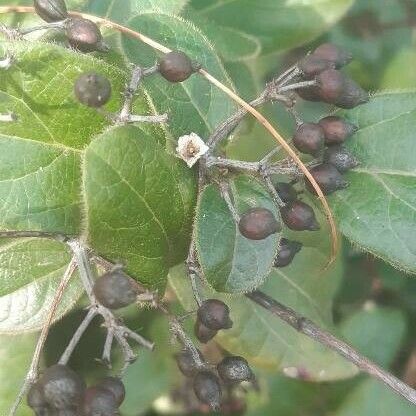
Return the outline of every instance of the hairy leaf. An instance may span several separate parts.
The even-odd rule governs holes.
[[[362,164],[346,177],[351,183],[349,188],[336,194],[330,198],[341,232],[358,245],[398,267],[416,273],[416,170],[415,166],[416,148],[414,137],[414,127],[416,120],[416,95],[414,91],[407,92],[385,93],[373,97],[369,103],[346,113],[346,116],[361,128],[349,142],[349,147]]]
[[[196,242],[199,259],[205,277],[211,286],[219,291],[228,292],[244,293],[254,289],[262,283],[271,270],[277,251],[279,239],[279,234],[274,234],[263,240],[257,241],[250,240],[242,236],[234,219],[227,205],[221,195],[217,185],[209,185],[204,189],[197,209],[196,232],[197,237]],[[266,189],[254,178],[247,176],[239,176],[229,181],[230,195],[234,202],[236,210],[240,215],[250,208],[261,207],[271,210],[279,221],[280,216],[271,197]]]

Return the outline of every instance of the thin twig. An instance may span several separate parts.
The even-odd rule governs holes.
[[[255,291],[246,295],[248,298],[284,321],[299,332],[309,337],[336,352],[357,366],[361,371],[366,373],[382,382],[395,392],[400,395],[416,406],[416,391],[391,374],[380,367],[358,352],[348,344],[329,333],[318,326],[310,320],[300,315],[292,309],[283,305],[263,292]]]
[[[44,323],[36,345],[35,349],[29,369],[22,386],[12,407],[9,412],[9,416],[13,416],[16,412],[24,396],[32,385],[36,380],[38,376],[40,357],[56,312],[62,298],[65,290],[76,268],[76,263],[75,258],[72,258],[65,272],[57,290],[48,314]]]

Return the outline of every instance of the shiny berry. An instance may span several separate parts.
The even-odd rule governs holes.
[[[208,328],[214,330],[228,329],[232,327],[233,323],[230,318],[230,311],[228,306],[223,302],[217,299],[210,299],[203,301],[198,309],[197,314],[199,321]]]
[[[91,52],[95,51],[108,52],[108,46],[104,43],[102,35],[99,28],[95,23],[87,19],[81,18],[72,18],[67,22],[66,29],[66,34],[69,44],[74,48],[82,52]]]
[[[217,366],[217,370],[219,375],[224,382],[233,383],[237,383],[245,381],[249,381],[254,379],[253,373],[247,361],[243,357],[235,356],[231,356],[229,357],[225,357]]]
[[[64,0],[34,0],[34,7],[36,12],[41,18],[47,22],[55,22],[65,20],[68,16],[67,8]]]
[[[138,293],[137,286],[133,280],[127,276],[120,270],[116,270],[106,273],[97,279],[94,284],[93,291],[99,303],[110,309],[117,309],[128,306],[136,301]]]
[[[198,371],[199,367],[196,363],[190,351],[185,349],[175,355],[175,357],[178,367],[182,374],[188,377],[192,376]],[[200,360],[204,363],[204,359],[201,352],[197,350]]]
[[[296,200],[297,198],[298,193],[297,192],[294,188],[292,184],[284,182],[278,182],[274,184],[274,186],[281,200],[286,203]]]
[[[193,381],[193,388],[196,396],[201,402],[210,406],[213,411],[219,411],[221,404],[222,391],[221,387],[220,382],[217,376],[211,372],[207,371],[202,371],[197,373]]]
[[[44,396],[42,386],[38,383],[34,383],[30,388],[27,395],[27,403],[30,408],[35,412],[36,416],[49,416],[50,408]]]
[[[317,48],[313,53],[315,57],[332,62],[336,68],[340,68],[348,64],[352,59],[352,54],[342,48],[330,43],[324,43]]]
[[[343,73],[337,70],[333,69],[329,69],[322,72],[316,77],[317,85],[316,89],[319,96],[322,101],[327,103],[334,104],[338,101],[344,92],[346,77]]]
[[[277,221],[273,214],[270,210],[263,208],[252,208],[244,213],[241,217],[239,223],[239,229],[241,234],[246,238],[252,240],[262,240],[277,232],[281,229],[280,225]]]
[[[65,365],[56,364],[46,369],[39,383],[43,391],[45,400],[53,409],[60,410],[77,410],[81,404],[83,395],[85,390],[85,383],[75,372]]]
[[[118,406],[115,398],[113,394],[108,390],[101,387],[96,386],[94,387],[90,387],[86,390],[85,395],[83,407],[83,416],[118,416]]]
[[[291,229],[295,231],[315,231],[320,229],[319,223],[317,221],[313,209],[307,204],[301,201],[297,200],[292,202],[281,208],[281,213],[283,222]]]
[[[321,126],[324,131],[325,137],[325,144],[330,145],[335,144],[339,144],[343,142],[348,138],[354,134],[358,129],[355,125],[349,122],[343,118],[338,116],[330,116],[323,118],[319,121],[319,125]]]
[[[162,76],[167,80],[175,83],[184,81],[190,77],[195,71],[191,59],[184,53],[180,51],[173,51],[166,54],[160,59],[159,64],[159,71]]]
[[[338,107],[346,109],[350,109],[354,108],[359,105],[363,104],[369,101],[369,94],[363,89],[353,80],[347,77],[346,77],[342,94],[338,98],[334,103]]]
[[[74,90],[75,95],[79,102],[85,105],[90,107],[94,107],[98,108],[106,104],[109,100],[111,96],[111,85],[109,81],[104,77],[98,74],[94,73],[87,73],[78,77],[75,83]]]
[[[217,335],[217,330],[210,329],[208,328],[197,319],[195,323],[194,330],[194,332],[196,337],[200,342],[204,344],[208,342]]]
[[[324,153],[324,161],[336,167],[339,172],[344,173],[351,169],[356,168],[359,164],[358,160],[343,146],[339,145],[334,145],[327,148]]]
[[[298,63],[298,67],[301,71],[304,78],[307,79],[311,79],[320,73],[327,69],[331,69],[335,68],[334,63],[327,60],[321,58],[312,54],[305,57]]]
[[[291,264],[296,254],[300,251],[302,247],[302,243],[295,241],[293,241],[283,238],[280,241],[280,245],[279,250],[274,262],[274,266],[280,268],[285,267]]]
[[[346,188],[349,184],[343,177],[336,167],[328,163],[323,163],[310,169],[311,176],[312,175],[324,194],[328,195],[338,190]],[[310,192],[316,194],[316,193],[310,182],[306,180],[306,186]]]
[[[324,132],[322,128],[317,124],[313,123],[302,123],[297,129],[294,135],[293,140],[294,145],[300,152],[313,155],[317,155],[324,147]]]
[[[110,391],[113,395],[115,399],[118,406],[120,406],[124,400],[125,398],[126,390],[125,392],[125,387],[123,383],[120,379],[121,378],[113,377],[106,377],[100,381],[98,385],[98,387]]]

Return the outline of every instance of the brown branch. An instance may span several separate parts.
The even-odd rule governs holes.
[[[396,393],[400,395],[416,406],[416,391],[393,375],[362,355],[348,344],[329,333],[318,326],[310,320],[300,315],[292,309],[285,306],[261,291],[256,291],[246,294],[248,298],[285,322],[299,332],[311,338],[339,354],[350,362],[356,365],[361,371],[382,382]]]

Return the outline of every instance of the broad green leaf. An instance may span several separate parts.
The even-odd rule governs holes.
[[[0,247],[0,333],[10,334],[41,329],[51,307],[56,292],[71,258],[64,244],[53,241],[40,239],[16,239],[14,240],[2,240]],[[83,292],[82,286],[76,273],[68,286],[55,314],[54,321],[59,319],[73,308]]]
[[[180,136],[193,132],[205,139],[212,130],[235,110],[233,102],[222,92],[197,73],[183,83],[173,84],[158,76],[150,77],[144,81],[144,87],[153,105],[159,113],[169,112],[169,133],[176,139]],[[142,33],[170,48],[184,51],[193,59],[199,62],[214,76],[224,83],[230,86],[230,81],[220,61],[213,48],[202,33],[192,24],[178,17],[152,13],[133,17],[128,23],[129,27]],[[152,66],[160,55],[156,55],[153,49],[142,43],[123,37],[122,46],[128,60],[143,66]]]
[[[28,334],[30,335],[10,336],[0,336],[0,364],[1,368],[0,375],[0,415],[7,415],[16,398],[24,379],[31,360],[36,343],[38,334]],[[27,405],[24,399],[15,416],[33,416],[33,411]]]
[[[414,91],[407,92],[385,93],[373,97],[369,103],[346,113],[347,117],[361,128],[349,142],[349,147],[362,164],[346,177],[351,183],[349,188],[334,195],[330,200],[341,231],[349,239],[368,251],[402,269],[416,273],[416,170],[415,166],[416,148],[414,137],[414,128],[416,120],[416,95]]]
[[[210,285],[218,291],[226,292],[241,293],[253,290],[261,284],[270,272],[277,252],[280,234],[274,234],[263,240],[258,241],[250,240],[242,236],[234,219],[227,205],[221,195],[218,186],[213,184],[206,187],[203,192],[197,208],[196,233],[196,243],[199,260],[205,277]],[[230,195],[237,211],[240,215],[250,208],[261,207],[271,210],[279,222],[280,215],[268,191],[255,179],[249,176],[237,176],[229,181]]]
[[[259,1],[255,0],[235,0],[231,1],[215,0],[207,2],[206,0],[191,0],[190,7],[196,10],[199,16],[221,27],[234,30],[258,41],[261,45],[261,54],[267,54],[289,49],[310,41],[324,32],[345,14],[354,1],[350,0],[266,0]]]
[[[100,253],[114,260],[121,259],[129,271],[142,282],[157,287],[164,287],[169,267],[183,260],[186,253],[196,196],[194,175],[181,160],[172,155],[168,155],[156,138],[137,127],[129,126],[111,129],[94,140],[86,151],[85,162],[85,187],[88,223],[87,229],[90,245]]]
[[[416,64],[416,53],[413,47],[406,49],[401,49],[388,64],[381,82],[381,87],[384,89],[415,88],[416,84],[416,76],[414,72],[411,68]]]
[[[312,381],[326,381],[347,378],[355,375],[357,369],[333,352],[296,331],[243,296],[231,296],[213,292],[205,287],[204,293],[206,297],[213,297],[221,299],[229,305],[234,323],[232,330],[220,331],[215,339],[224,348],[231,353],[244,356],[256,367],[269,371],[281,371],[289,377],[303,377]],[[339,265],[323,272],[327,259],[327,253],[320,248],[306,246],[291,266],[271,273],[265,285],[261,289],[286,305],[295,309],[305,316],[312,319],[319,325],[333,331],[331,311],[332,307],[332,299],[338,286],[341,271]],[[179,266],[171,270],[169,282],[185,309],[189,311],[196,309],[194,300],[184,268]],[[303,241],[307,243],[307,238]]]

